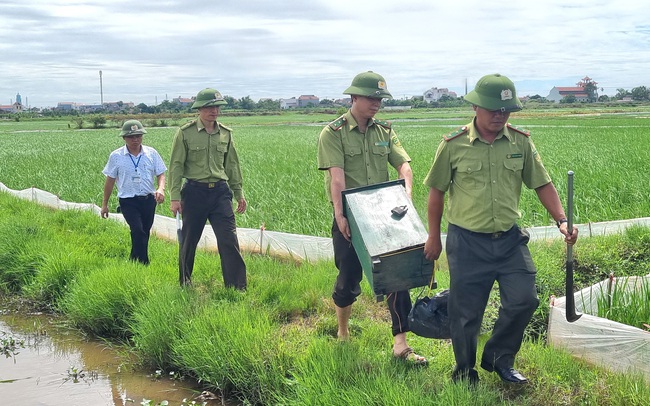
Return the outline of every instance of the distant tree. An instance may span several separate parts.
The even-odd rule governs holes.
[[[560,101],[560,103],[567,104],[573,103],[577,102],[577,97],[576,99],[575,95],[566,95],[568,96],[564,96]]]
[[[102,115],[97,115],[92,118],[93,126],[95,128],[103,128],[106,123],[106,117]]]
[[[230,96],[226,96],[228,95],[224,96],[224,99],[227,103],[227,107],[231,109],[235,109],[239,108],[239,104],[238,100]]]
[[[529,99],[535,100],[540,99],[543,97],[538,94],[536,94],[534,95],[529,97]]]
[[[644,86],[634,87],[630,92],[633,100],[642,101],[650,100],[650,90],[648,89]]]
[[[598,91],[597,83],[587,76],[585,76],[582,80],[577,83],[577,86],[584,88],[590,102],[595,102],[598,98],[597,90]]]
[[[616,99],[621,100],[625,97],[628,96],[630,96],[630,92],[627,90],[622,88],[618,88],[617,91],[616,95],[614,96]]]
[[[452,101],[456,99],[456,98],[452,96],[447,94],[442,94],[444,95],[441,95],[438,101],[442,103]]]
[[[244,96],[246,97],[242,97],[239,101],[240,108],[246,110],[251,110],[255,109],[256,105],[256,103],[249,97],[251,96]]]
[[[599,95],[598,101],[601,102],[608,102],[610,100],[609,96],[605,95],[601,95],[600,97]]]
[[[280,108],[280,100],[264,99],[260,99],[257,103],[257,108],[259,109],[272,111],[270,110],[279,110]]]
[[[332,107],[335,105],[333,100],[329,99],[323,99],[319,101],[319,106],[324,107]]]

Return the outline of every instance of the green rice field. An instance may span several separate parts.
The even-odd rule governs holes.
[[[645,169],[650,161],[650,108],[637,107],[624,109],[525,110],[511,115],[511,123],[532,131],[532,138],[560,194],[561,200],[566,201],[566,172],[575,171],[575,223],[646,217],[650,211],[650,193]],[[289,113],[263,116],[222,116],[219,120],[233,129],[244,176],[244,191],[249,204],[248,212],[238,217],[238,227],[259,228],[263,223],[268,230],[310,235],[329,236],[332,211],[325,197],[323,175],[317,168],[316,157],[317,139],[321,128],[338,115]],[[0,182],[15,190],[34,187],[54,193],[65,201],[101,204],[104,177],[101,172],[110,152],[122,145],[118,127],[122,121],[109,121],[104,129],[76,129],[71,121],[8,121],[0,121]],[[442,136],[471,120],[473,112],[468,108],[453,110],[446,109],[379,112],[377,118],[390,120],[411,158],[414,175],[413,201],[422,219],[426,219],[427,188],[422,184],[432,162],[436,148]],[[188,118],[174,120],[171,127],[149,127],[143,142],[157,149],[165,161],[169,161],[171,143],[177,127]],[[552,222],[533,191],[526,190],[521,198],[522,226],[548,225]],[[171,216],[168,200],[157,209],[159,214]],[[114,194],[109,206],[114,210],[117,202]]]

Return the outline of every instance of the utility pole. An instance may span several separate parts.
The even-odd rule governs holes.
[[[103,89],[102,76],[102,72],[100,69],[99,73],[100,85],[100,103],[103,108]]]

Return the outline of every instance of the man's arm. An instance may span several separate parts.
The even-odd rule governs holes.
[[[108,218],[108,202],[113,190],[117,178],[113,178],[106,175],[106,179],[104,187],[103,197],[101,211],[101,218]]]
[[[557,191],[552,182],[548,183],[535,189],[538,196],[539,200],[556,222],[567,217],[566,216],[558,195]],[[565,237],[565,241],[569,244],[573,244],[576,242],[578,235],[578,231],[577,226],[574,225],[571,233],[568,232],[568,223],[564,222],[560,224],[560,231]]]
[[[345,180],[344,169],[337,167],[330,167],[328,170],[331,180],[330,189],[332,201],[334,209],[334,214],[337,225],[340,231],[347,240],[350,241],[351,236],[347,219],[344,215],[342,196],[342,191],[345,190]]]
[[[438,259],[442,251],[441,235],[440,233],[442,216],[444,208],[444,199],[445,193],[435,188],[430,188],[429,192],[427,213],[428,221],[428,237],[425,243],[424,252],[425,256],[428,260],[433,261]]]
[[[163,203],[165,198],[165,186],[166,178],[164,173],[163,173],[157,176],[157,188],[154,194],[155,199],[158,204]]]
[[[405,179],[405,187],[407,195],[411,200],[412,192],[412,185],[413,177],[412,170],[408,161],[403,163],[396,168],[398,175],[398,179]]]
[[[184,146],[182,129],[178,129],[174,138],[172,146],[169,169],[170,208],[174,216],[178,212],[182,212],[180,201],[181,197],[180,195],[185,161],[187,157],[187,152]]]

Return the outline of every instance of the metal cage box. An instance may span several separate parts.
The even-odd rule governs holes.
[[[428,234],[412,203],[406,193],[404,179],[347,189],[342,192],[344,209],[350,228],[352,242],[367,279],[378,298],[391,292],[400,291],[431,284],[433,289],[437,283],[432,281],[433,263],[425,258],[423,251]]]

